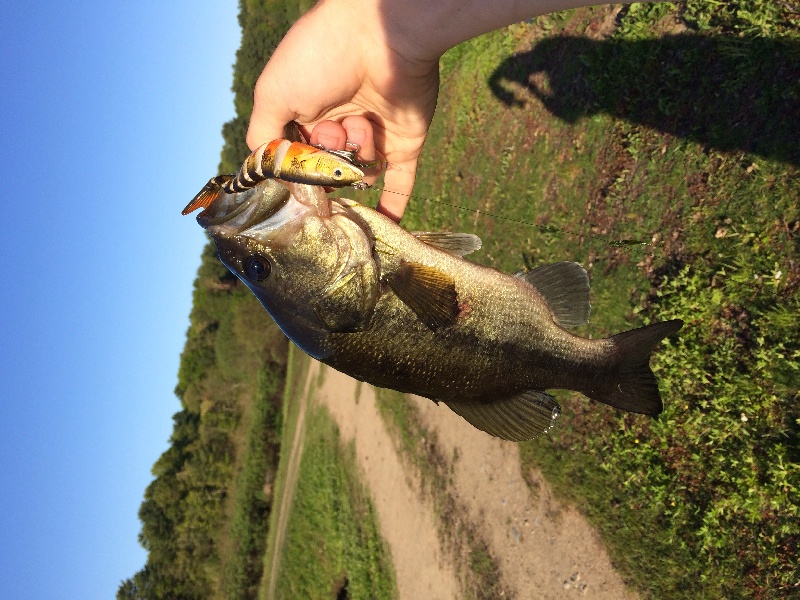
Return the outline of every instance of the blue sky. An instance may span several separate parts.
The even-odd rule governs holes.
[[[204,238],[193,218],[180,216],[181,209],[212,175],[217,174],[223,123],[233,117],[231,70],[240,38],[234,0],[114,3],[82,1],[67,3],[4,1],[0,32],[0,136],[3,215],[0,260],[2,267],[0,442],[2,473],[0,599],[114,598],[119,582],[142,567],[146,556],[136,540],[140,525],[136,514],[154,462],[166,448],[178,400],[172,395],[190,311],[192,286]]]

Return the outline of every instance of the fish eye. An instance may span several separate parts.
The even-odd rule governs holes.
[[[343,175],[343,171],[342,169],[337,167],[337,168],[334,169],[333,174],[336,179],[338,179],[342,177]]]
[[[243,267],[244,274],[251,280],[256,281],[262,281],[270,276],[271,266],[268,260],[260,256],[254,255],[247,257],[244,262]]]

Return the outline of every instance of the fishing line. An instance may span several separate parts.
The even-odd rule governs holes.
[[[602,241],[610,247],[623,249],[644,254],[648,253],[645,248],[639,248],[636,246],[648,247],[653,251],[656,245],[644,241],[632,239],[624,239],[616,240],[590,233],[578,233],[552,225],[542,225],[519,219],[508,217],[481,209],[475,209],[448,202],[434,198],[402,193],[377,186],[372,186],[368,189],[406,196],[410,199],[429,201],[461,210],[472,212],[479,216],[484,215],[488,217],[535,228],[544,233],[560,233]]]

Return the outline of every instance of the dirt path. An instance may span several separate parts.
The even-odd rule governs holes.
[[[453,485],[460,500],[469,510],[468,518],[479,525],[493,555],[498,561],[504,582],[516,592],[518,598],[574,598],[583,596],[618,600],[637,598],[625,586],[613,567],[597,534],[581,514],[554,498],[549,486],[538,472],[531,475],[539,486],[534,495],[521,474],[518,444],[497,439],[474,428],[444,406],[438,406],[425,398],[415,398],[424,423],[430,429],[437,431],[444,456],[453,456],[455,449],[458,457],[453,466]]]
[[[605,598],[617,600],[636,598],[613,569],[605,550],[596,533],[581,515],[552,496],[549,486],[539,475],[533,475],[540,484],[534,496],[521,476],[517,445],[496,439],[473,428],[452,412],[425,399],[416,398],[425,426],[437,432],[443,456],[459,456],[453,463],[452,492],[468,510],[466,518],[474,523],[488,544],[490,552],[498,563],[504,586],[514,591],[518,599]],[[391,549],[401,599],[448,599],[462,596],[454,566],[440,548],[434,511],[429,498],[421,496],[419,479],[400,459],[377,409],[373,389],[356,381],[331,369],[326,369],[323,385],[317,393],[317,400],[327,406],[339,426],[344,440],[354,439],[358,465],[371,492],[380,521],[381,533]],[[315,365],[309,372],[309,381],[317,377],[319,367]]]
[[[299,471],[300,461],[302,457],[304,441],[304,429],[308,395],[310,387],[313,383],[319,364],[315,362],[305,382],[302,394],[297,400],[300,404],[288,462],[283,494],[280,501],[275,539],[275,550],[269,570],[269,577],[268,600],[275,600],[275,589],[286,532]]]
[[[454,568],[443,556],[439,545],[436,521],[432,506],[421,497],[418,483],[404,468],[394,448],[391,437],[378,412],[372,387],[362,385],[356,402],[358,382],[328,367],[325,374],[324,384],[317,394],[317,400],[326,406],[339,426],[343,441],[355,440],[356,459],[364,481],[369,488],[379,518],[381,533],[391,552],[401,599],[449,600],[461,597]],[[316,376],[317,368],[309,372],[309,378]]]

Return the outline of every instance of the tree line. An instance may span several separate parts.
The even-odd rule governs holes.
[[[119,585],[117,600],[232,598],[254,597],[261,574],[261,561],[271,500],[263,482],[271,480],[277,467],[280,433],[280,405],[289,342],[249,291],[219,262],[212,242],[205,246],[193,290],[193,305],[175,391],[182,409],[173,416],[174,423],[169,446],[152,467],[153,480],[146,489],[138,515],[143,525],[138,540],[147,551],[145,567]],[[255,81],[286,30],[307,7],[281,0],[240,0],[238,20],[243,34],[233,71],[236,117],[222,126],[224,144],[221,152],[220,173],[235,172],[249,153],[245,140]]]

